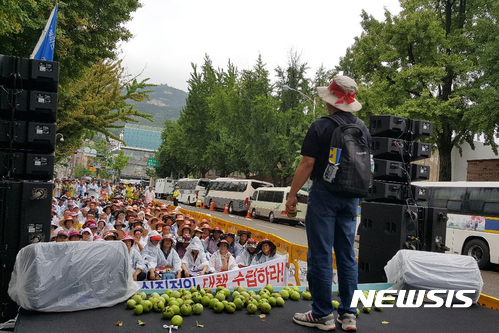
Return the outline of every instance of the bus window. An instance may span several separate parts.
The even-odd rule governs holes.
[[[458,204],[454,201],[462,202],[466,191],[466,189],[462,188],[458,188],[443,187],[439,188],[433,188],[433,195],[430,200],[429,207],[435,207],[446,208],[450,213],[454,212],[457,213],[461,212],[462,204]],[[449,203],[449,200],[454,202]]]
[[[247,188],[247,182],[239,182],[237,186],[237,190],[235,191],[240,192],[245,192]]]
[[[273,195],[273,202],[278,203],[282,203],[284,196],[284,192],[280,191],[275,191]]]
[[[258,191],[256,191],[252,194],[251,199],[252,200],[257,200],[258,196]]]
[[[208,181],[201,180],[198,182],[198,186],[200,186],[204,188],[208,188],[207,187],[209,183]]]
[[[257,189],[261,187],[269,187],[269,185],[267,184],[253,181],[252,180],[251,185],[253,189]]]
[[[488,203],[484,203],[483,210],[483,214],[486,215],[499,216],[499,203],[497,202],[486,202]]]

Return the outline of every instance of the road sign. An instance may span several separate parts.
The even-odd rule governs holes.
[[[153,166],[155,167],[159,166],[159,165],[158,161],[154,158],[148,158],[147,161],[147,166]]]
[[[115,172],[113,171],[108,171],[108,174],[113,174],[114,176]]]
[[[89,167],[89,171],[95,172],[96,170],[96,168],[94,167]]]

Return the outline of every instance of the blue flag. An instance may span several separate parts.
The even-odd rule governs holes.
[[[58,3],[54,8],[42,33],[34,50],[30,57],[32,59],[44,60],[53,61],[54,55],[55,44],[56,36],[56,27],[57,17]]]

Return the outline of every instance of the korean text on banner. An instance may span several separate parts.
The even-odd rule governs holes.
[[[288,273],[286,265],[287,261],[287,256],[283,256],[279,258],[259,265],[251,266],[235,270],[207,275],[187,278],[155,281],[146,281],[140,282],[141,286],[141,291],[158,291],[172,289],[188,288],[199,285],[202,288],[215,288],[219,286],[227,288],[232,288],[238,286],[243,286],[247,288],[260,288],[264,287],[268,284],[275,286],[287,286],[288,282],[287,279]]]

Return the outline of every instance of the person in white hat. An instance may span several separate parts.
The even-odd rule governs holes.
[[[287,215],[291,217],[297,213],[297,192],[309,178],[313,181],[308,197],[307,212],[305,221],[308,244],[308,267],[307,278],[313,302],[311,311],[303,313],[296,313],[293,318],[294,323],[309,327],[314,327],[324,330],[334,330],[336,326],[331,291],[333,273],[332,268],[332,249],[334,244],[337,262],[341,303],[337,320],[344,331],[356,331],[356,309],[350,307],[353,292],[357,289],[358,271],[354,248],[354,240],[356,229],[356,220],[359,197],[351,197],[329,190],[334,177],[334,172],[325,172],[339,167],[341,159],[339,155],[344,147],[337,147],[337,155],[330,155],[330,150],[334,152],[336,147],[330,147],[334,131],[341,125],[350,125],[357,141],[353,144],[362,144],[365,149],[362,153],[363,157],[369,149],[371,139],[367,128],[353,113],[361,110],[362,106],[356,99],[358,86],[351,77],[338,75],[332,81],[328,87],[317,87],[319,98],[326,102],[328,112],[331,116],[321,118],[312,123],[303,142],[301,151],[302,159],[296,170],[286,205]],[[337,157],[331,166],[329,159]],[[362,175],[363,180],[371,175]]]

